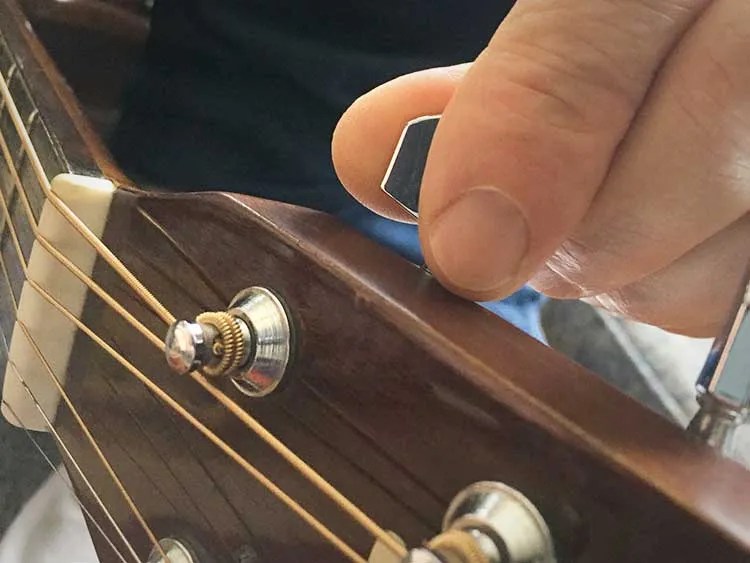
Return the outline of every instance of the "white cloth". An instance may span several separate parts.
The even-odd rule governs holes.
[[[52,473],[38,490],[26,504],[0,541],[0,563],[99,563],[80,505],[74,498],[65,470],[61,467],[58,473]]]

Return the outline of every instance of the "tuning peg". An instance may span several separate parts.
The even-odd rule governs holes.
[[[153,548],[148,558],[147,563],[198,563],[190,550],[186,545],[174,538],[165,538],[158,541],[158,545]]]
[[[732,310],[732,314],[723,331],[716,339],[696,384],[698,401],[700,408],[688,427],[688,431],[699,439],[715,448],[726,457],[735,457],[734,438],[736,429],[746,421],[750,407],[750,316],[748,312],[750,305],[750,268],[748,268],[736,304]]]
[[[554,548],[549,530],[542,516],[533,504],[518,491],[502,483],[485,481],[476,483],[463,490],[454,498],[444,517],[443,532],[431,540],[423,547],[411,550],[401,563],[556,563]]]
[[[267,395],[278,386],[289,364],[292,345],[292,326],[286,310],[279,298],[267,288],[254,287],[243,291],[234,298],[226,311],[206,312],[197,316],[194,321],[180,320],[171,325],[165,338],[165,354],[167,363],[178,375],[199,369],[210,377],[229,376],[238,389],[248,395],[257,397]]]

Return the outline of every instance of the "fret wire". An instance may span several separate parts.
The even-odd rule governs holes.
[[[2,403],[15,420],[17,425],[22,429],[37,451],[56,475],[65,485],[74,501],[77,503],[84,514],[93,525],[115,553],[122,563],[127,563],[126,559],[88,509],[78,498],[75,491],[71,485],[62,474],[33,436],[23,423],[10,404],[3,399]]]
[[[406,550],[362,511],[296,455],[254,418],[222,392],[207,382],[201,374],[192,371],[191,377],[218,400],[245,424],[258,435],[321,491],[338,504],[340,508],[396,554],[402,556],[406,554]],[[129,313],[101,288],[72,264],[48,241],[38,233],[23,186],[11,161],[9,165],[22,197],[37,240],[67,268],[148,339],[153,344],[163,351],[163,342]],[[91,237],[103,245],[57,195],[52,192],[37,155],[31,146],[30,139],[27,132],[23,126],[19,127],[18,121],[22,121],[0,75],[0,90],[8,103],[8,107],[14,110],[11,114],[23,143],[26,147],[27,155],[34,166],[38,178],[49,198],[55,197],[63,208],[54,206],[69,222],[78,221]],[[130,277],[146,292],[151,295],[129,271],[125,270]],[[170,323],[176,319],[164,308],[168,319],[161,317]],[[9,155],[6,145],[3,149],[7,162]],[[81,229],[75,228],[81,235],[88,239]],[[0,135],[0,144],[6,144]],[[112,254],[115,261],[122,265],[116,257]],[[100,251],[98,247],[94,244],[95,250]],[[113,268],[118,269],[107,260]]]
[[[247,471],[252,476],[325,538],[330,543],[340,550],[348,558],[358,563],[367,562],[342,540],[287,494],[253,465],[245,459],[223,440],[195,417],[105,341],[74,315],[63,305],[33,280],[27,279],[29,285],[33,288],[65,317],[87,335],[101,348],[144,384],[147,388],[186,420],[227,455]]]
[[[50,202],[73,227],[120,276],[147,305],[168,325],[173,323],[176,319],[161,303],[129,270],[101,240],[93,234],[89,228],[77,216],[58,195],[53,192],[38,156],[34,150],[28,132],[24,126],[23,121],[10,94],[7,83],[0,73],[0,93],[6,102],[6,111],[8,111],[27,154],[29,160],[42,189]]]
[[[69,459],[83,479],[92,494],[119,535],[127,547],[136,562],[140,561],[139,556],[111,514],[76,460],[46,414],[28,385],[13,362],[8,362],[10,367],[27,393],[42,417],[46,425],[51,431],[58,445]]]
[[[164,554],[160,545],[143,518],[111,466],[83,421],[67,396],[62,385],[52,371],[45,359],[40,355],[41,359],[48,370],[53,382],[57,387],[68,406],[103,463],[110,473],[110,477],[120,489],[130,507],[149,538],[155,545],[162,555]],[[37,284],[29,276],[27,263],[21,249],[13,221],[4,196],[0,189],[0,202],[8,223],[9,231],[13,239],[26,281],[32,284]],[[23,323],[18,318],[16,313],[16,323],[22,330],[33,347],[37,349],[36,344]],[[7,155],[7,147],[4,140],[0,134],[0,144],[3,148],[3,152]],[[23,189],[19,181],[18,185],[19,193],[23,193]],[[16,312],[17,314],[17,303],[15,303]],[[12,294],[12,285],[10,289]]]

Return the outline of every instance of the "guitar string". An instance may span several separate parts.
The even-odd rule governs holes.
[[[59,391],[88,440],[107,470],[110,476],[134,514],[139,523],[143,528],[149,539],[162,556],[166,557],[158,541],[125,488],[85,423],[70,400],[62,385],[50,368],[49,373],[52,381]],[[0,201],[7,224],[8,230],[14,245],[25,280],[31,283],[36,283],[29,277],[28,265],[21,248],[20,243],[5,196],[0,189]],[[30,344],[36,349],[36,345],[30,337],[28,330],[18,317],[18,311],[14,296],[14,306],[16,310],[16,324],[21,328]],[[5,153],[7,148],[4,140],[0,134],[1,143]],[[47,369],[49,365],[44,358],[40,357]]]
[[[301,516],[319,532],[323,535],[325,539],[332,543],[344,553],[348,557],[354,561],[364,561],[359,555],[305,510],[284,493],[261,473],[248,463],[247,465],[241,464],[245,469],[252,468],[249,473],[270,489],[272,493],[276,494],[294,511]],[[10,228],[11,237],[16,248],[16,252],[21,258],[21,264],[27,283],[55,307],[76,324],[77,320],[73,314],[44,290],[36,281],[29,277],[25,260],[23,256],[17,234],[15,230],[15,226],[11,217],[4,195],[0,189],[0,205],[2,205],[5,216]],[[153,383],[142,373],[138,372],[141,377],[141,381],[148,381],[148,386],[152,391],[161,390],[157,385]],[[107,344],[102,340],[97,340],[98,337],[87,327],[83,331],[94,337],[95,342],[101,346],[102,343]],[[17,323],[23,327],[22,329],[30,342],[35,342],[27,330],[17,318]],[[40,357],[45,364],[45,368],[50,365],[44,360],[39,347],[34,344],[35,351]],[[0,144],[7,158],[7,146],[0,135]],[[236,452],[232,451],[229,455],[233,460],[242,459]],[[152,335],[151,341],[155,340],[159,342],[159,346],[163,351],[163,343]],[[67,262],[82,275],[84,274],[68,261]],[[19,193],[23,194],[24,187],[21,184]],[[171,397],[162,391],[162,393],[176,404]],[[58,388],[62,393],[65,393],[61,384]],[[292,502],[297,506],[291,506],[288,502]],[[26,195],[21,195],[24,200]],[[137,369],[131,364],[132,369]],[[17,183],[20,183],[20,179],[17,179]],[[178,414],[184,414],[178,410]],[[110,303],[115,303],[113,299]],[[115,350],[111,349],[107,352]],[[144,330],[149,330],[143,327]]]
[[[357,563],[367,563],[364,559],[287,494],[261,472],[246,460],[213,432],[146,376],[85,324],[49,293],[32,279],[27,279],[27,283],[49,303],[55,307],[59,312],[146,386],[153,393],[190,423],[194,427],[276,496],[346,556]]]
[[[22,198],[32,230],[42,246],[63,264],[67,269],[88,286],[118,313],[122,315],[129,322],[163,353],[164,345],[162,341],[127,311],[99,286],[84,274],[45,238],[41,235],[31,213],[27,198],[24,192],[25,188],[21,184],[19,192]],[[269,432],[255,419],[249,415],[223,393],[214,387],[199,372],[191,372],[191,377],[233,413],[292,464],[305,464],[299,458]],[[361,524],[379,540],[377,533],[380,528],[331,485],[311,469],[309,479],[323,492],[329,496],[349,514],[354,513],[356,521]],[[0,145],[7,157],[6,145],[0,136]],[[403,548],[398,544],[388,535],[399,550],[403,552]],[[20,184],[20,178],[16,178],[16,182]]]
[[[121,277],[142,300],[168,325],[174,322],[175,318],[164,306],[129,270],[68,206],[52,189],[41,162],[35,150],[10,92],[8,84],[0,72],[0,93],[5,101],[5,109],[8,113],[13,123],[34,172],[47,199],[69,223]]]
[[[296,455],[261,424],[227,396],[211,384],[199,372],[191,372],[191,377],[249,428],[257,434],[320,490],[331,498],[345,512],[397,555],[402,556],[406,553],[405,549],[390,535]],[[153,344],[163,351],[163,342],[150,331],[97,284],[82,272],[38,232],[26,195],[4,141],[0,135],[0,142],[3,146],[4,153],[23,198],[26,211],[37,239],[43,247],[84,283]],[[41,164],[35,152],[25,129],[21,123],[19,133],[28,143],[26,151],[39,166],[35,171],[41,185],[43,178],[46,182],[46,175],[39,171]],[[20,121],[20,115],[16,115],[14,121]],[[88,231],[90,235],[102,244],[92,233]],[[14,102],[9,99],[9,109]],[[0,89],[2,89],[2,79],[0,75]],[[9,97],[9,91],[2,94]],[[173,320],[175,318],[164,309]],[[67,215],[63,214],[64,219],[68,219]],[[81,222],[84,229],[89,229]],[[16,122],[17,130],[20,125]],[[48,194],[53,193],[45,189]],[[57,211],[62,211],[56,206]],[[69,213],[74,213],[68,208]]]
[[[56,441],[67,454],[72,464],[91,493],[93,497],[130,551],[133,556],[138,560],[137,555],[127,539],[85,474],[76,460],[72,455],[52,424],[47,426],[53,435]],[[39,451],[49,462],[53,468],[57,473],[57,469],[49,460],[44,452],[17,415],[12,406],[2,398],[2,402],[15,418]],[[13,292],[9,276],[3,260],[0,258],[0,266],[9,289],[9,293],[14,311],[18,309],[15,296]],[[79,500],[74,493],[73,496],[80,506],[84,509],[108,542],[118,554],[121,560],[125,563],[124,557],[113,545],[109,537],[102,531],[101,527],[98,523]],[[22,385],[30,395],[34,403],[38,405],[38,400],[28,386],[21,380]],[[14,373],[18,374],[17,370],[14,365]]]
[[[95,527],[118,557],[122,563],[127,563],[126,559],[106,533],[96,519],[81,501],[77,497],[72,485],[69,483],[42,448],[23,423],[11,405],[2,398],[2,404],[15,420],[17,424],[25,433],[36,449],[56,475],[65,485],[69,493],[73,499],[80,507],[84,515]],[[57,443],[60,444],[61,440],[53,426],[48,426],[48,430],[52,433]],[[79,472],[82,479],[88,486],[90,484],[83,473]],[[38,402],[32,394],[30,396],[36,405]],[[136,563],[140,563],[140,560],[134,552]],[[121,530],[117,527],[122,539],[124,539]],[[101,508],[106,511],[103,503],[100,503]],[[26,386],[27,393],[30,391]],[[94,490],[90,490],[94,495]],[[99,500],[98,496],[94,497]],[[74,466],[78,469],[78,465]]]
[[[27,283],[47,301],[68,319],[138,378],[153,392],[167,403],[218,446],[228,455],[267,488],[346,556],[357,563],[367,563],[355,551],[285,493],[269,479],[198,421],[159,387],[133,366],[88,327],[78,320],[74,314],[47,292],[34,280],[29,276],[26,261],[21,249],[19,239],[2,190],[0,190],[0,200],[13,242]],[[75,414],[75,409],[68,397],[60,381],[55,375],[40,348],[25,326],[16,316],[16,322],[22,330],[37,355],[52,378],[69,407]],[[102,462],[107,459],[93,440],[92,444],[101,454]],[[165,559],[167,559],[160,546],[155,540],[155,544]],[[120,480],[112,472],[111,476],[116,483]],[[140,516],[134,504],[130,507]],[[4,145],[4,141],[0,135],[0,145]],[[123,486],[120,491],[128,495]],[[82,425],[85,429],[85,423],[78,417]],[[19,187],[22,193],[23,187],[19,182]],[[3,147],[7,157],[7,147]],[[138,518],[146,525],[144,519]]]

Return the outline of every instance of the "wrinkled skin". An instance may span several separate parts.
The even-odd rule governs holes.
[[[583,299],[620,314],[685,334],[707,336],[715,334],[728,312],[750,254],[750,2],[732,0],[520,0],[476,61],[451,68],[429,69],[392,80],[359,98],[341,118],[333,138],[334,165],[344,186],[361,202],[390,219],[409,220],[402,209],[378,188],[405,122],[420,115],[443,114],[427,162],[420,204],[420,236],[428,265],[445,287],[466,298],[486,300],[504,297],[527,282],[552,297]]]

